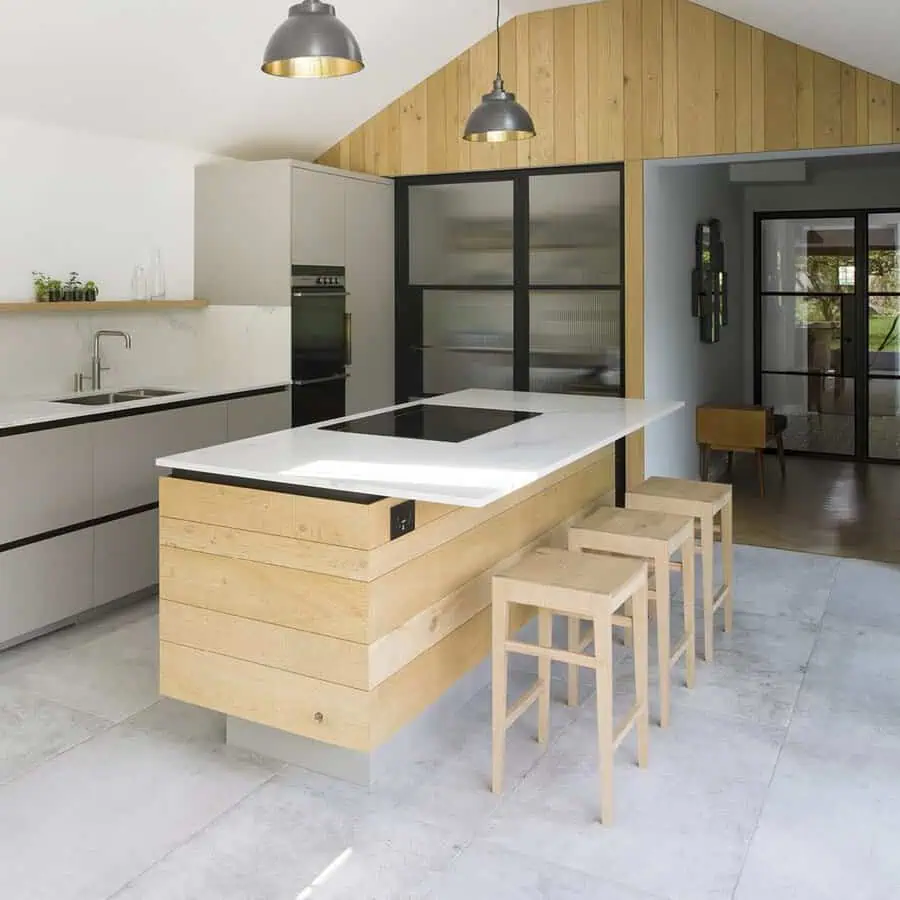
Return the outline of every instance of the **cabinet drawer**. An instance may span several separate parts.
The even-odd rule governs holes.
[[[99,525],[95,528],[94,543],[94,596],[96,605],[101,605],[153,586],[158,582],[158,513],[156,509]]]
[[[87,528],[48,540],[0,553],[0,647],[37,631],[42,630],[87,610],[94,605],[93,588],[93,529]]]
[[[280,392],[234,399],[227,403],[227,441],[234,441],[291,428],[291,395],[288,389]]]
[[[93,512],[92,483],[92,444],[90,426],[80,425],[0,438],[0,482],[3,486],[3,500],[0,504],[0,544],[92,519]]]
[[[96,424],[94,456],[95,516],[100,517],[158,501],[157,479],[160,473],[155,464],[157,458],[164,455],[198,449],[222,443],[226,440],[226,403],[219,402],[110,420]]]

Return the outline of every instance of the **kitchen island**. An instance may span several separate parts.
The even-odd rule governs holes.
[[[370,782],[401,745],[448,702],[460,702],[486,681],[490,647],[490,576],[536,545],[564,543],[567,524],[599,504],[614,502],[616,441],[679,409],[679,403],[472,390],[158,460],[171,474],[160,481],[160,674],[162,694],[227,714],[229,742],[355,781]],[[528,613],[523,610],[513,626],[525,626]]]

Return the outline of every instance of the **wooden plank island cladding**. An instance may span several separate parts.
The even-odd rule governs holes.
[[[492,33],[389,105],[321,156],[322,164],[380,175],[403,175],[723,154],[889,144],[900,141],[900,86],[685,0],[607,0],[517,16],[501,28],[504,80],[534,117],[538,137],[531,142],[468,144],[461,139],[465,119],[491,84],[496,69],[494,38]]]
[[[284,731],[358,751],[373,751],[440,698],[454,683],[488,656],[490,645],[490,589],[492,573],[539,543],[564,545],[567,523],[603,502],[611,502],[614,489],[614,449],[607,447],[483,509],[416,503],[416,530],[398,540],[390,541],[389,510],[400,501],[387,499],[366,505],[167,477],[160,480],[160,681],[164,695]],[[528,615],[523,610],[514,625],[524,624]]]

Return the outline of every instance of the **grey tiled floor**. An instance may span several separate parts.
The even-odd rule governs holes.
[[[490,760],[489,695],[482,691],[421,745],[415,758],[369,792],[226,748],[221,717],[156,696],[156,610],[147,603],[0,655],[0,897],[31,900],[272,900],[352,898],[671,900],[881,900],[898,895],[900,814],[900,570],[886,565],[742,547],[737,550],[738,615],[733,635],[719,635],[716,665],[699,665],[696,689],[675,688],[671,728],[651,730],[650,767],[642,771],[633,766],[633,744],[626,740],[616,759],[616,825],[596,825],[595,715],[589,683],[577,710],[553,703],[553,741],[544,755],[533,739],[534,719],[527,716],[510,732],[507,792],[499,799],[487,790]],[[617,699],[626,707],[630,688],[626,650],[621,649]],[[527,676],[517,669],[512,680],[521,688]]]

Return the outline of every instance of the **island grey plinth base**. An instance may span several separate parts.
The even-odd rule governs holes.
[[[435,703],[386,743],[373,752],[364,752],[340,747],[231,716],[226,718],[226,742],[230,745],[345,781],[369,787],[393,769],[414,759],[418,749],[442,727],[442,721],[490,683],[490,662],[489,658],[463,677]]]

